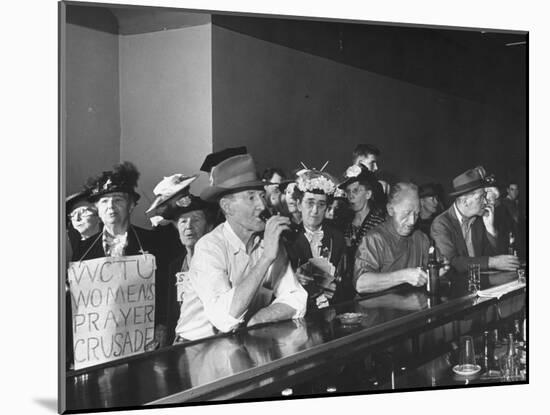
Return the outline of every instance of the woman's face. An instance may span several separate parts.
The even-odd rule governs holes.
[[[134,204],[126,193],[118,192],[110,193],[103,196],[95,203],[100,217],[104,224],[109,225],[126,225],[129,221],[130,214],[134,206]]]
[[[328,219],[334,219],[335,212],[338,208],[340,203],[342,203],[338,200],[333,200],[331,204],[327,207],[325,214],[325,218]]]
[[[364,185],[363,185],[358,182],[353,182],[346,187],[346,194],[349,201],[351,207],[354,212],[358,212],[362,210],[367,204],[372,195],[372,191],[366,189]]]
[[[295,183],[290,183],[285,190],[284,197],[285,202],[287,206],[289,213],[293,213],[297,212],[297,207],[296,202],[293,198],[292,195],[295,185]]]
[[[91,203],[83,201],[74,206],[69,214],[73,228],[79,232],[82,236],[89,236],[97,231],[99,222],[98,212],[95,206]]]
[[[179,233],[180,240],[185,247],[193,247],[196,243],[207,231],[207,222],[205,213],[201,210],[197,210],[182,214],[176,221],[176,226]]]

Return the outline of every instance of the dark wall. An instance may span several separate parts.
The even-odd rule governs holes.
[[[452,178],[468,168],[482,163],[503,180],[514,175],[524,182],[526,173],[525,46],[511,48],[502,43],[517,36],[479,38],[480,33],[436,32],[426,30],[396,29],[357,25],[213,16],[213,144],[215,150],[244,143],[257,160],[259,169],[274,165],[290,170],[299,167],[299,161],[318,168],[330,159],[329,171],[339,175],[350,162],[351,152],[358,142],[374,143],[382,149],[381,168],[400,178],[409,178],[417,181],[436,180],[448,187]]]
[[[66,45],[66,112],[66,193],[70,194],[79,191],[88,177],[109,169],[120,160],[120,134],[118,40],[117,21],[107,9],[92,7],[67,6]]]

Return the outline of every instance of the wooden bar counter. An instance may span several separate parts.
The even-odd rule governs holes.
[[[525,288],[519,285],[499,298],[484,298],[468,293],[466,279],[463,275],[449,274],[441,283],[439,298],[428,297],[424,289],[401,286],[373,295],[366,296],[307,315],[304,319],[267,324],[143,354],[78,371],[68,372],[66,378],[67,412],[75,411],[147,405],[161,405],[229,399],[244,400],[285,395],[324,395],[328,393],[371,392],[384,390],[465,385],[475,383],[497,383],[503,381],[497,377],[488,377],[484,369],[477,378],[466,379],[455,376],[451,369],[457,358],[457,345],[461,335],[474,335],[478,361],[483,360],[481,339],[484,331],[498,329],[503,336],[515,319],[523,321],[525,306]],[[516,273],[482,273],[482,289],[505,284],[517,280]],[[363,313],[360,324],[344,326],[334,317],[345,312]]]

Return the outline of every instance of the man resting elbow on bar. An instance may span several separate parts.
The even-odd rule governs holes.
[[[421,268],[428,263],[429,239],[423,232],[415,229],[415,223],[419,215],[420,205],[417,186],[411,183],[398,183],[391,188],[387,206],[388,216],[385,222],[381,223],[366,234],[358,248],[355,260],[354,277],[354,286],[359,293],[378,292],[405,283],[419,287],[427,283],[428,274]],[[441,276],[449,269],[447,265],[439,270]]]
[[[257,179],[254,163],[250,155],[237,155],[221,162],[211,172],[211,185],[202,192],[201,199],[208,201],[218,201],[227,220],[198,241],[195,247],[195,253],[190,266],[190,276],[192,291],[189,295],[198,297],[202,305],[201,309],[187,321],[178,321],[176,332],[179,342],[208,336],[219,332],[230,332],[246,322],[248,326],[261,323],[303,317],[306,309],[307,294],[296,279],[283,246],[279,240],[282,231],[288,229],[289,219],[281,216],[273,216],[264,223],[259,214],[265,209],[263,182]]]
[[[480,264],[480,270],[494,269],[506,271],[513,271],[519,267],[519,259],[513,255],[497,255],[505,250],[498,238],[497,232],[494,221],[494,206],[486,202],[486,188],[494,185],[492,176],[486,176],[484,167],[475,167],[456,177],[453,181],[453,192],[449,195],[456,196],[456,200],[450,208],[434,219],[431,228],[431,235],[443,255],[449,260],[452,267],[459,272],[467,272],[469,264]]]

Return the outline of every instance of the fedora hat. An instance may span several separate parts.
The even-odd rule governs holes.
[[[149,213],[154,210],[159,208],[169,203],[179,197],[182,197],[189,194],[189,186],[197,179],[198,175],[186,176],[182,174],[174,174],[165,178],[154,187],[153,192],[156,197],[151,206],[147,209],[145,213]]]
[[[200,198],[208,202],[213,202],[219,200],[222,196],[246,190],[255,189],[263,189],[265,185],[271,184],[269,182],[261,181],[258,177],[254,161],[249,154],[244,154],[231,157],[221,162],[212,168],[210,176],[210,185],[201,192]]]
[[[481,166],[478,166],[463,173],[453,179],[452,183],[453,191],[448,194],[451,196],[459,196],[471,192],[480,188],[488,187],[494,185],[495,182],[493,176],[487,176],[485,169]]]

